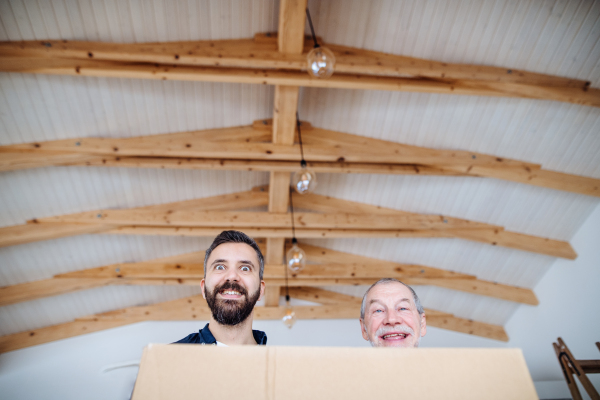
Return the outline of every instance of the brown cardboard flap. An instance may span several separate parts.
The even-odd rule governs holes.
[[[517,349],[407,349],[304,347],[271,347],[255,346],[225,347],[190,345],[176,345],[151,345],[145,349],[134,393],[133,400],[194,399],[226,398],[271,400],[304,399],[315,400],[336,398],[364,400],[376,396],[390,396],[396,398],[412,396],[419,399],[538,399],[521,351]]]

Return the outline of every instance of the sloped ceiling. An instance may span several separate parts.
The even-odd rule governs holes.
[[[456,2],[436,1],[308,1],[317,33],[326,42],[440,61],[505,67],[591,81],[591,87],[600,87],[600,3],[586,1]],[[300,117],[318,127],[384,140],[439,149],[467,150],[541,164],[546,169],[600,179],[600,108],[544,100],[337,89],[301,88],[299,106]],[[0,73],[0,145],[81,137],[128,137],[251,124],[253,120],[272,118],[274,94],[273,86]],[[0,2],[0,41],[59,39],[117,42],[149,42],[251,38],[255,33],[277,31],[278,1],[67,1],[39,2],[23,0]],[[598,204],[599,198],[486,178],[426,176],[320,174],[317,193],[411,212],[441,214],[504,226],[512,231],[569,241]],[[0,173],[0,227],[21,224],[30,219],[98,209],[135,207],[243,191],[270,182],[267,172],[206,171],[83,167],[42,168]],[[345,239],[307,240],[310,244],[396,262],[415,263],[476,275],[483,279],[532,289],[554,263],[554,257],[455,239],[414,239]],[[86,235],[0,248],[0,287],[49,278],[56,274],[120,262],[139,261],[205,249],[211,239],[139,236]],[[198,288],[161,286],[105,287],[0,307],[0,336],[69,321],[77,317],[135,305],[155,303],[199,293]],[[416,287],[425,306],[482,322],[504,325],[522,304],[434,287]],[[365,287],[329,288],[361,297]]]

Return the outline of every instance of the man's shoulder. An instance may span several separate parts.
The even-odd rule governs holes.
[[[202,343],[206,343],[202,336],[197,332],[191,334],[180,340],[173,343],[195,343],[197,344]]]
[[[212,334],[209,329],[209,324],[206,324],[204,328],[197,332],[193,333],[178,341],[173,343],[177,343],[204,344],[216,344],[216,340]]]
[[[216,340],[210,331],[208,323],[203,329],[198,332],[193,333],[178,341],[173,343],[188,344],[216,344]],[[266,345],[267,341],[266,333],[258,330],[253,330],[252,332],[255,340],[258,345]]]
[[[255,340],[258,345],[266,345],[267,341],[267,337],[265,333],[265,332],[257,330],[253,330],[253,335]]]

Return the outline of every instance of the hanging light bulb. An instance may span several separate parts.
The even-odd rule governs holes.
[[[315,173],[310,169],[306,168],[306,161],[301,162],[301,169],[295,172],[292,176],[292,185],[298,194],[305,194],[312,193],[315,189],[317,185],[317,178]]]
[[[291,306],[289,302],[289,296],[290,295],[286,296],[286,304],[285,313],[282,319],[284,325],[290,329],[292,328],[296,321],[296,315]]]
[[[307,68],[309,75],[315,78],[319,78],[326,79],[332,76],[335,68],[335,57],[332,51],[325,47],[319,46],[318,45],[310,51],[307,56]]]
[[[292,247],[288,251],[286,255],[287,267],[293,272],[299,272],[304,268],[306,260],[306,255],[304,251],[299,247],[295,238],[292,238]]]
[[[297,193],[301,194],[305,194],[312,193],[315,189],[317,184],[317,180],[315,172],[307,168],[307,164],[304,158],[303,150],[303,146],[301,132],[301,124],[299,118],[298,113],[296,113],[297,126],[301,155],[301,169],[295,172],[292,176],[291,185]]]
[[[310,76],[315,78],[326,79],[332,76],[335,68],[335,57],[332,51],[325,47],[320,46],[317,41],[309,11],[307,7],[306,12],[309,23],[314,44],[314,48],[307,54],[307,70]]]

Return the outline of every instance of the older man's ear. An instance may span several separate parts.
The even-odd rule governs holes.
[[[359,319],[359,321],[361,328],[361,332],[364,339],[368,341],[369,339],[366,328],[362,319]]]

